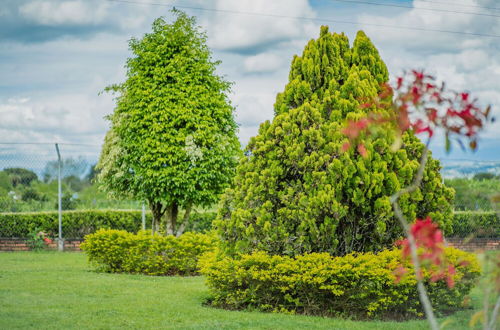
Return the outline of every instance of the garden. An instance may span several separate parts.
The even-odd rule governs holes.
[[[46,251],[57,238],[59,220],[57,212],[0,213],[0,237],[12,239],[27,238],[32,252],[0,253],[0,328],[292,328],[385,329],[496,328],[500,307],[500,254],[496,251],[465,251],[469,241],[493,242],[500,237],[498,176],[484,174],[468,180],[442,180],[441,165],[428,148],[432,139],[444,139],[446,152],[455,144],[476,151],[482,129],[493,121],[491,107],[481,107],[469,93],[452,91],[422,70],[409,70],[390,83],[388,70],[372,41],[360,30],[351,43],[345,34],[333,33],[323,25],[317,39],[309,40],[300,56],[293,56],[287,85],[276,97],[273,120],[261,123],[258,134],[242,149],[236,135],[238,127],[228,95],[232,84],[219,75],[205,36],[193,17],[174,9],[175,21],[155,20],[151,32],[128,43],[133,56],[126,62],[127,81],[105,88],[115,95],[116,104],[98,163],[81,190],[99,187],[101,194],[124,201],[145,200],[149,209],[143,223],[140,211],[106,210],[77,210],[64,212],[60,222],[72,239],[82,240],[78,253]],[[2,171],[3,183],[36,194],[30,185],[12,180],[26,172]]]

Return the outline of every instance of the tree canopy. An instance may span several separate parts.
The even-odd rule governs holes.
[[[98,179],[108,191],[118,196],[132,197],[148,201],[158,228],[161,218],[165,215],[164,229],[171,234],[182,232],[183,224],[177,221],[179,209],[185,209],[184,225],[192,206],[209,206],[218,201],[219,196],[231,181],[240,151],[240,146],[236,135],[237,127],[233,115],[234,110],[227,96],[231,84],[215,72],[219,61],[214,61],[206,44],[206,36],[196,25],[195,19],[177,10],[172,10],[177,19],[169,25],[163,17],[153,21],[152,32],[139,39],[131,39],[129,46],[133,54],[126,62],[127,78],[124,83],[107,88],[117,93],[115,112],[109,117],[111,127],[106,137],[98,165]]]

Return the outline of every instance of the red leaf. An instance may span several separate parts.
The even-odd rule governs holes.
[[[359,144],[357,148],[358,151],[362,157],[366,158],[368,155],[367,151],[364,145],[363,144]]]

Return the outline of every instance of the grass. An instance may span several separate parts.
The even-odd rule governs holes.
[[[96,273],[89,270],[84,253],[30,252],[19,252],[15,253],[0,253],[0,329],[27,329],[31,328],[44,329],[110,329],[115,328],[152,329],[156,328],[179,329],[375,329],[427,329],[427,322],[418,320],[401,323],[376,321],[366,322],[327,318],[263,313],[226,311],[203,306],[203,301],[209,296],[203,277],[153,277],[137,275],[110,274]],[[453,329],[468,329],[467,323],[473,313],[469,310],[457,313],[447,318],[449,322],[446,328]],[[474,304],[478,305],[480,300],[479,291],[475,291],[472,297]]]

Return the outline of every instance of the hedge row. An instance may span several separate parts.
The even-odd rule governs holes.
[[[135,210],[78,210],[74,211],[64,211],[62,217],[62,223],[63,237],[67,239],[81,239],[86,235],[92,233],[101,228],[124,230],[135,233],[141,229],[142,219],[142,212]],[[0,213],[0,237],[5,238],[25,238],[35,231],[45,231],[49,236],[56,237],[58,232],[58,212],[30,212],[28,213]],[[200,232],[210,230],[212,221],[216,215],[213,211],[204,213],[191,213],[191,224],[186,227],[186,231],[196,231]],[[148,211],[146,214],[146,227],[150,229],[151,221],[151,215]]]
[[[453,237],[462,238],[472,236],[475,238],[500,238],[500,220],[495,211],[458,211],[454,213],[453,227]]]
[[[85,251],[91,264],[101,271],[117,273],[135,273],[149,275],[198,275],[197,263],[200,255],[214,249],[216,244],[216,235],[187,232],[179,237],[172,236],[153,235],[148,231],[141,231],[135,234],[120,230],[110,230],[102,229],[85,237],[85,241],[81,245],[81,249]]]
[[[77,210],[77,211],[63,211],[63,234],[64,238],[80,239],[100,228],[105,228],[125,230],[134,233],[141,229],[141,211],[133,210]],[[57,236],[58,230],[58,212],[31,212],[29,213],[0,213],[0,237],[7,238],[25,238],[35,230],[42,230],[52,236]],[[500,221],[495,212],[455,211],[453,226],[453,237],[463,238],[472,235],[479,238],[500,237]],[[216,216],[216,212],[192,213],[190,225],[186,227],[186,231],[203,232],[211,229],[212,222]],[[146,227],[150,229],[151,219],[151,214],[146,212]]]
[[[301,255],[294,258],[286,256],[272,256],[263,252],[243,255],[236,259],[215,252],[205,254],[200,260],[200,272],[205,275],[212,295],[211,302],[213,306],[236,310],[249,308],[265,311],[327,316],[338,316],[403,319],[423,316],[418,296],[415,277],[407,275],[396,285],[394,271],[401,263],[401,250],[386,250],[379,253],[350,254],[343,257],[333,257],[326,253],[316,253]],[[424,277],[431,301],[438,314],[443,314],[462,308],[465,296],[469,293],[480,273],[479,266],[475,255],[452,248],[446,248],[446,257],[449,263],[455,265],[456,273],[453,277],[456,285],[450,289],[444,281],[431,282],[429,273],[424,271]],[[412,268],[406,261],[404,267]]]

